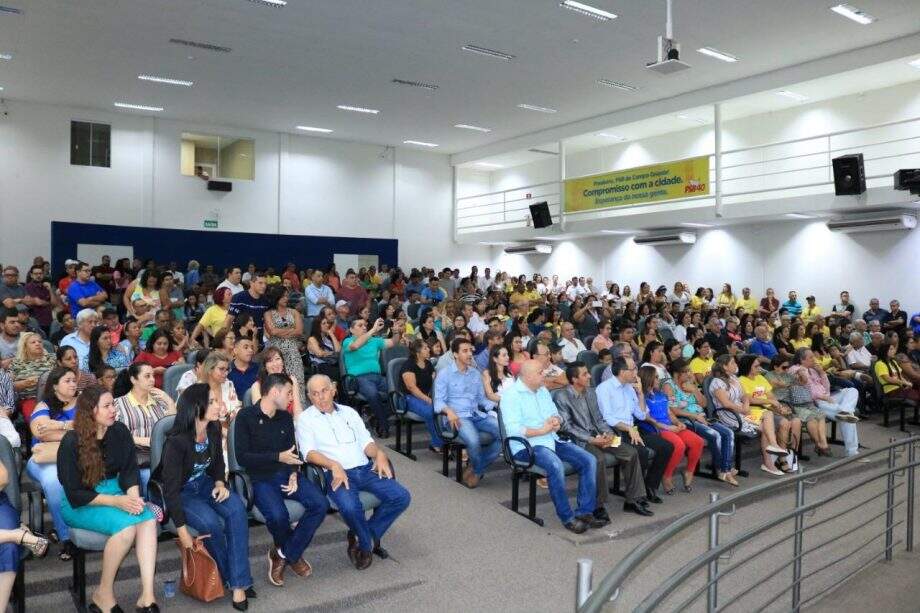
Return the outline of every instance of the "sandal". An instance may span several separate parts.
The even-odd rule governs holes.
[[[70,561],[73,557],[73,544],[69,541],[63,541],[62,544],[61,550],[58,555],[59,559],[62,561]]]
[[[20,540],[19,545],[28,549],[34,557],[41,558],[46,555],[49,543],[49,539],[31,532],[28,528],[23,528]],[[32,536],[35,540],[31,542],[26,542],[26,536],[28,535]]]
[[[725,473],[719,476],[719,480],[730,485],[734,487],[739,487],[739,483],[734,477],[731,473]]]

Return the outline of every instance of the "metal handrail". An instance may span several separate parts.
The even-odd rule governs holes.
[[[890,558],[892,545],[891,531],[894,524],[892,515],[896,506],[893,501],[894,475],[907,469],[910,476],[907,489],[910,498],[913,494],[913,471],[920,463],[916,458],[914,445],[920,441],[920,436],[912,436],[832,463],[822,468],[788,477],[781,480],[763,484],[721,499],[715,499],[708,505],[691,512],[670,524],[631,552],[607,574],[586,598],[584,592],[577,593],[578,613],[596,613],[619,592],[628,576],[671,539],[699,521],[713,516],[737,505],[795,486],[799,493],[796,507],[742,533],[726,543],[716,544],[690,561],[664,581],[660,581],[657,588],[645,598],[637,610],[650,610],[675,589],[691,574],[716,561],[724,553],[778,525],[793,519],[797,520],[796,540],[805,529],[801,521],[807,513],[849,493],[857,488],[884,477],[888,477],[889,485],[886,491],[888,498],[885,514],[889,515],[886,530],[886,558]],[[805,483],[829,475],[864,458],[888,453],[888,467],[872,473],[849,488],[808,504],[802,499]],[[901,466],[894,466],[895,450],[907,446],[909,462]],[[907,548],[912,551],[912,516],[908,521]],[[792,563],[798,562],[812,550],[802,552],[798,546]],[[581,590],[586,584],[590,590],[591,580],[579,577],[578,585]],[[908,499],[908,515],[912,515],[913,501]],[[584,573],[589,565],[579,563],[579,570]],[[718,579],[717,570],[714,579]]]

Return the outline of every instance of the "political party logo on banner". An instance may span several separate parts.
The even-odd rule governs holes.
[[[637,204],[653,203],[709,194],[709,156],[703,156],[679,161],[657,164],[566,180],[565,185],[565,213]]]

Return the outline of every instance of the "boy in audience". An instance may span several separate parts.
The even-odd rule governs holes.
[[[326,498],[316,485],[305,477],[299,468],[303,463],[296,449],[293,418],[287,409],[293,390],[293,380],[285,373],[267,374],[260,400],[257,404],[243,408],[235,418],[235,450],[237,459],[251,478],[253,503],[262,514],[274,541],[268,552],[268,579],[274,586],[284,586],[284,569],[289,566],[299,577],[308,577],[312,572],[311,566],[302,556],[325,517],[329,507]],[[285,502],[292,499],[304,507],[304,513],[293,528]]]
[[[375,443],[360,417],[354,409],[334,402],[336,387],[326,375],[314,375],[307,381],[307,393],[312,404],[298,417],[295,428],[298,446],[305,460],[323,468],[329,487],[329,495],[349,529],[347,535],[349,559],[359,571],[370,567],[374,554],[384,559],[390,556],[381,545],[382,538],[394,522],[410,505],[410,494],[394,477],[390,463],[382,448]],[[373,494],[380,502],[368,520],[359,497],[361,491]]]
[[[258,363],[253,363],[252,359],[255,351],[253,341],[244,336],[240,335],[235,340],[228,379],[232,381],[239,398],[243,398],[244,394],[249,390],[258,378],[259,367]]]

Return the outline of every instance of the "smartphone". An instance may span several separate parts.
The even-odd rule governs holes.
[[[596,300],[592,302],[592,306],[596,308],[601,308],[603,305],[602,301]]]

